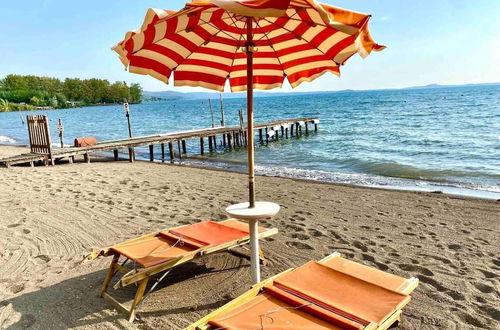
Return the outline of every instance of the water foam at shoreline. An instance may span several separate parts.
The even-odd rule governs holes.
[[[0,136],[0,143],[15,144],[16,144],[17,141],[14,139],[8,136]]]

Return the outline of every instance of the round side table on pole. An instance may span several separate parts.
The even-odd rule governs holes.
[[[280,205],[270,202],[256,201],[254,207],[250,207],[248,202],[236,204],[230,206],[226,208],[226,213],[230,216],[242,220],[247,220],[249,224],[251,252],[251,267],[253,284],[260,283],[260,273],[259,250],[258,227],[258,221],[263,219],[272,217],[278,213],[280,209]]]

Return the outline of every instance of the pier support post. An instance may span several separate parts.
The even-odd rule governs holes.
[[[161,154],[162,162],[166,161],[165,160],[165,147],[164,143],[161,143]]]
[[[179,162],[183,161],[182,160],[182,156],[181,141],[179,140],[178,139],[177,144],[178,150]]]
[[[268,130],[267,126],[265,129],[266,139],[266,143],[270,142],[269,141]]]
[[[223,134],[222,135],[223,140],[222,141],[224,149],[226,146],[226,136],[227,135]]]
[[[149,145],[150,161],[154,161],[154,152],[153,145]]]
[[[233,149],[232,138],[231,140],[231,135],[229,132],[227,135],[227,140],[230,151],[231,150]]]
[[[183,161],[182,160],[182,154],[181,145],[181,141],[179,140],[177,141],[178,147],[179,162]]]
[[[284,128],[281,124],[281,136],[283,139],[284,133]]]
[[[85,154],[84,155],[84,161],[88,164],[90,164],[90,158],[88,153],[87,153]]]
[[[182,140],[182,150],[183,154],[187,154],[186,141],[184,140]]]
[[[260,128],[259,131],[259,140],[261,143],[263,139],[262,132],[262,128]]]
[[[315,121],[314,125],[314,129],[316,133],[318,130],[318,125]]]
[[[119,150],[113,150],[114,156],[114,160],[117,161],[119,160],[118,151]],[[70,162],[71,164],[71,159]]]
[[[170,162],[172,163],[174,162],[174,158],[173,143],[171,142],[168,143],[169,148]]]
[[[285,138],[288,139],[288,132],[289,128],[287,126],[285,129]]]
[[[212,137],[210,136],[208,136],[209,148],[210,153],[213,149]]]
[[[309,134],[308,123],[306,120],[305,125],[305,134],[308,135]]]
[[[201,155],[204,155],[204,138],[202,137],[200,137],[200,151]]]

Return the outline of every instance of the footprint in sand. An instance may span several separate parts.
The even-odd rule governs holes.
[[[427,268],[421,266],[410,264],[398,264],[398,267],[402,270],[410,272],[417,272],[423,275],[430,276],[434,276],[434,273],[430,270]]]
[[[329,234],[336,240],[337,240],[338,243],[344,244],[348,244],[349,242],[344,239],[343,238],[342,236],[338,234],[334,231],[329,231]]]
[[[304,232],[305,230],[305,229],[297,225],[290,224],[286,224],[285,227],[285,228],[290,229],[296,232]]]
[[[364,252],[367,252],[368,250],[368,248],[362,243],[358,241],[354,241],[352,245],[360,250]]]
[[[308,231],[311,236],[316,237],[322,237],[323,235],[323,233],[322,232],[318,230],[313,228],[309,228]]]
[[[291,235],[291,238],[302,240],[306,240],[310,239],[310,236],[306,234],[299,233],[295,233]]]
[[[290,247],[297,248],[301,250],[311,250],[314,248],[309,245],[305,243],[301,242],[289,241],[290,242],[286,242],[286,245]]]
[[[42,260],[47,263],[52,259],[46,255],[38,255],[34,258]]]
[[[486,278],[491,279],[496,278],[496,275],[494,273],[484,270],[479,269],[479,271],[481,271]]]
[[[14,294],[16,294],[24,290],[25,288],[24,284],[15,284],[13,285],[9,288],[9,291]]]
[[[475,283],[474,285],[476,288],[477,289],[483,293],[490,293],[494,291],[495,289],[493,287],[486,284],[480,283]]]

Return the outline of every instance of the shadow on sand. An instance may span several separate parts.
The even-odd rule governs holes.
[[[139,305],[138,314],[139,321],[133,325],[125,320],[125,315],[115,311],[107,301],[97,296],[106,273],[105,269],[71,278],[50,286],[5,300],[0,303],[0,329],[63,329],[80,327],[129,329],[135,328],[144,318],[166,316],[171,314],[191,312],[193,306],[177,306],[173,308],[141,312],[142,303],[148,305],[148,297]],[[227,272],[240,268],[248,267],[248,265],[242,265],[220,269],[215,269],[193,262],[189,262],[175,268],[154,290],[152,294],[157,294],[161,290],[173,285],[196,278],[198,280],[204,277]],[[123,303],[131,302],[134,297],[136,288],[134,284],[119,290],[110,290],[112,295],[118,300]],[[201,311],[214,309],[228,302],[231,298],[224,296],[216,302],[197,305],[196,310]],[[147,291],[162,274],[158,274],[149,281]]]

